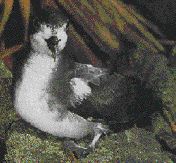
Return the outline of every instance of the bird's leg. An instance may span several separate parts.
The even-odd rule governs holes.
[[[87,156],[90,152],[94,150],[95,146],[102,134],[106,134],[109,131],[107,126],[103,125],[100,123],[95,123],[95,125],[93,127],[94,133],[94,137],[92,141],[88,146],[89,147],[82,147],[78,145],[73,141],[70,140],[69,142],[69,140],[64,142],[65,147],[69,149],[77,158],[82,158]]]
[[[100,124],[102,123],[97,123],[94,127],[94,137],[92,141],[89,146],[90,148],[94,149],[96,144],[101,136],[102,134],[106,134],[109,130],[107,126]]]
[[[97,133],[99,134],[95,135],[90,145],[88,146],[93,149],[95,148],[95,145],[99,139],[101,137],[102,133]]]

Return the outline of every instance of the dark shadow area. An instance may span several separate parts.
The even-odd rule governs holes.
[[[24,30],[24,28],[21,14],[19,10],[20,7],[18,1],[14,1],[14,6],[13,4],[12,12],[8,21],[6,25],[5,32],[4,30],[3,36],[7,47],[11,47],[11,46],[19,44],[23,42]]]
[[[156,138],[161,145],[163,150],[167,151],[173,154],[173,158],[175,157],[176,159],[176,135],[171,133],[166,132],[166,131],[163,130],[159,132],[156,136]]]
[[[175,8],[176,4],[176,0],[137,0],[124,0],[122,1],[128,4],[134,5],[135,7],[140,13],[142,15],[146,18],[151,21],[161,29],[161,31],[171,39],[176,39],[176,28],[175,30],[176,22],[176,12]]]
[[[7,152],[6,153],[7,149],[6,151],[6,145],[4,140],[0,139],[0,162],[4,162],[2,161],[5,160],[5,155]]]

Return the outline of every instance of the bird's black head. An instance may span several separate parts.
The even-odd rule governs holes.
[[[47,10],[42,10],[41,14],[37,17],[39,18],[34,18],[34,22],[33,24],[35,29],[32,35],[33,35],[37,36],[35,41],[40,42],[45,41],[45,43],[48,48],[52,54],[52,57],[55,58],[58,51],[62,51],[65,46],[67,41],[67,34],[68,20],[67,16],[58,9],[59,10],[53,10],[45,9]],[[43,43],[43,48],[45,48],[44,45]]]

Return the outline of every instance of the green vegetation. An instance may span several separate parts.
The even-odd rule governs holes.
[[[19,120],[12,106],[12,101],[10,97],[9,88],[11,84],[11,79],[1,79],[0,88],[0,95],[1,99],[0,110],[1,111],[0,118],[0,130],[1,136],[5,137],[5,142],[7,149],[7,153],[5,156],[6,160],[20,161],[31,161],[31,162],[48,160],[49,161],[56,162],[59,160],[65,160],[69,162],[70,157],[69,153],[64,150],[62,140],[59,139],[48,134],[46,134],[34,128],[22,120]],[[120,160],[123,162],[126,160],[131,160],[154,161],[152,162],[159,161],[172,162],[170,156],[172,155],[167,152],[162,150],[160,145],[155,136],[162,128],[170,132],[169,127],[167,123],[159,113],[155,113],[152,117],[152,126],[149,126],[153,129],[148,130],[134,126],[128,129],[102,137],[96,148],[94,152],[89,155],[85,158],[81,160],[83,162],[99,160],[100,162]],[[78,143],[85,144],[91,140],[86,139],[78,142]],[[176,71],[173,69],[171,72],[172,76],[176,77]],[[8,125],[11,124],[11,127]]]
[[[5,78],[9,78],[13,76],[12,75],[11,73],[5,65],[1,59],[0,62],[0,77],[3,78],[1,77]]]

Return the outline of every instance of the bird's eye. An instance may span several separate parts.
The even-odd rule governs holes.
[[[69,25],[69,21],[66,26],[66,29],[68,29]]]
[[[61,40],[62,39],[58,39],[59,43]]]
[[[50,26],[51,25],[47,24],[46,27],[49,28]]]

